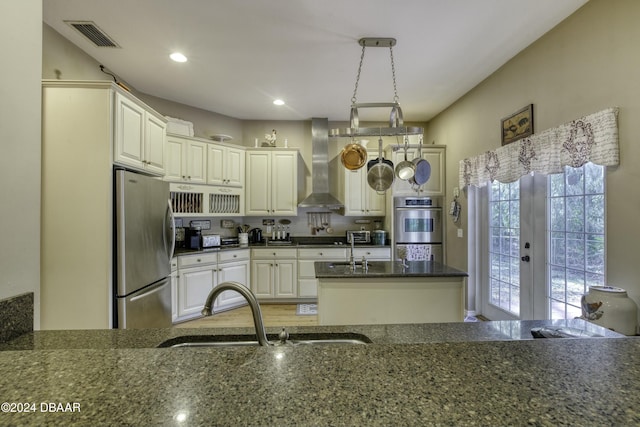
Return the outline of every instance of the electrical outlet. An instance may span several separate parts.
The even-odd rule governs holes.
[[[459,187],[454,187],[453,190],[453,196],[455,197],[459,197]]]
[[[462,228],[458,228],[457,231],[457,237],[460,238],[464,237],[463,233],[463,229]]]

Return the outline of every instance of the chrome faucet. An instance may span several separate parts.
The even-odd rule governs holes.
[[[254,325],[258,341],[261,346],[273,345],[267,339],[261,312],[259,304],[255,296],[250,289],[237,282],[223,282],[214,288],[209,294],[206,300],[202,313],[203,316],[208,316],[212,315],[212,309],[213,303],[219,294],[227,290],[233,290],[241,294],[249,304],[253,315]]]
[[[355,245],[353,235],[351,237],[351,247],[349,260],[350,270],[351,272],[355,272],[357,267],[359,263],[355,261],[354,254]],[[368,271],[368,262],[365,257],[363,255],[361,264],[364,273]]]

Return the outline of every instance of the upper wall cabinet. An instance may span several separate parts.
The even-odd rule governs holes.
[[[193,184],[205,184],[207,180],[206,176],[207,162],[207,143],[190,138],[172,135],[168,135],[165,149],[166,157],[166,168],[164,179],[173,182],[183,182]]]
[[[446,147],[441,145],[423,145],[421,152],[421,157],[429,162],[431,172],[430,176],[426,183],[418,187],[411,185],[409,181],[403,180],[396,178],[392,187],[392,192],[393,196],[434,196],[438,195],[445,196],[445,153]],[[394,165],[403,160],[404,160],[404,149],[401,148],[393,151],[393,159]],[[418,153],[417,149],[412,148],[407,151],[407,159],[411,160],[416,157]]]
[[[294,150],[268,149],[249,149],[246,153],[246,178],[247,186],[246,191],[245,216],[297,216],[297,164],[298,152]]]
[[[209,143],[207,150],[207,183],[213,185],[239,187],[243,187],[245,178],[245,154],[244,150],[219,144]]]
[[[114,163],[141,170],[158,175],[165,175],[165,154],[164,147],[166,139],[166,122],[163,117],[146,106],[138,100],[117,91],[115,95],[114,158]]]
[[[353,171],[344,168],[344,183],[345,181],[344,192],[345,216],[385,216],[385,203],[386,197],[385,193],[379,193],[370,187],[367,180],[367,167],[366,165],[360,169]],[[378,152],[370,151],[368,154],[368,161],[378,158]]]

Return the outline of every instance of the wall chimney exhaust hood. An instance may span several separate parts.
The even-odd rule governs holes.
[[[337,209],[343,208],[345,205],[329,193],[329,141],[328,118],[312,118],[312,193],[302,201],[297,207],[310,208],[316,207],[320,208]]]

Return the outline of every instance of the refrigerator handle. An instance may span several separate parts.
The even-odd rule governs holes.
[[[168,250],[169,256],[169,260],[170,262],[173,257],[175,248],[176,239],[175,220],[174,212],[172,206],[171,200],[169,198],[168,201],[168,209],[167,211],[169,215],[169,218],[171,222],[171,242],[169,252]]]

